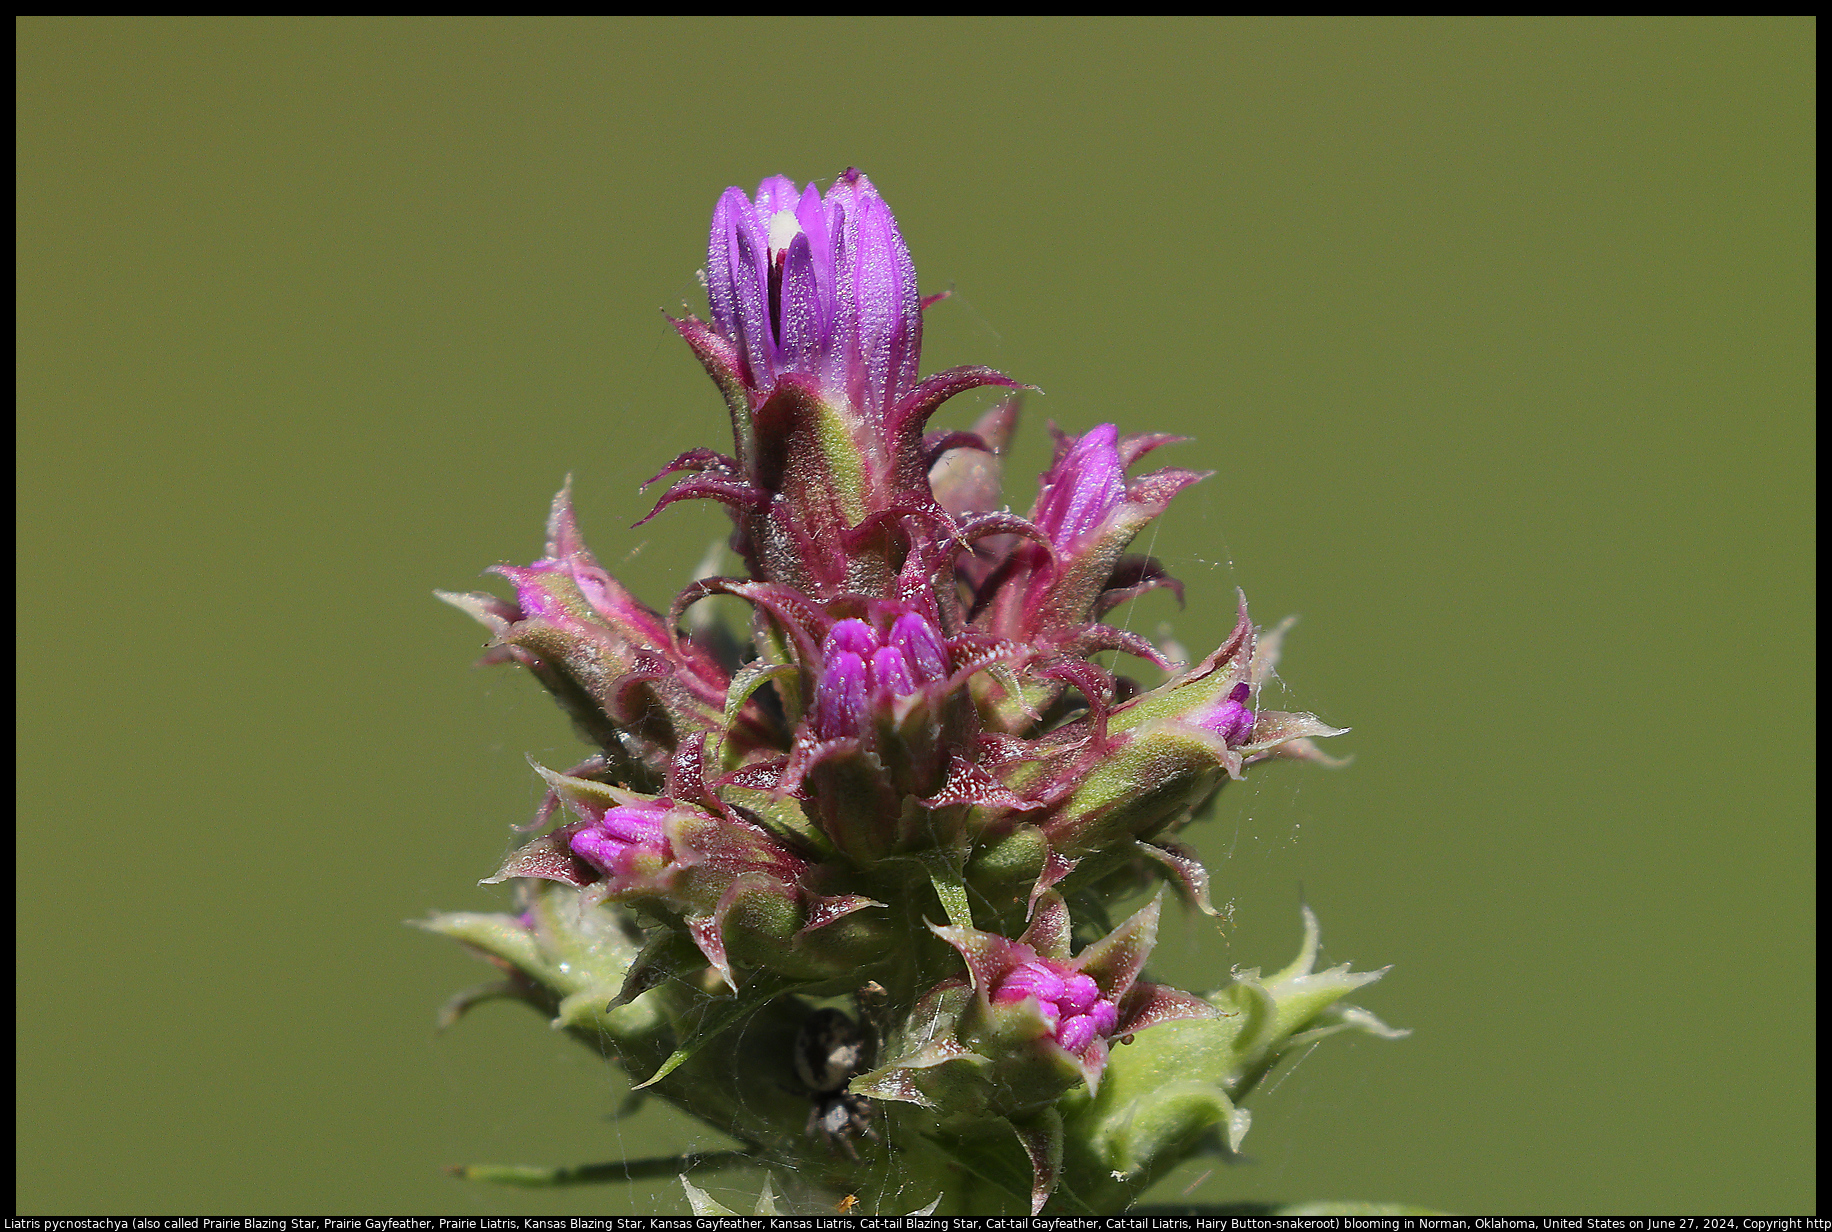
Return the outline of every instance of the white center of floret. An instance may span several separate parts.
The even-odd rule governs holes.
[[[800,234],[802,229],[793,211],[783,210],[771,216],[768,226],[768,245],[771,252],[776,253],[785,251],[796,235]]]

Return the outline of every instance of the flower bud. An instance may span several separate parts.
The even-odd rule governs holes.
[[[947,679],[948,652],[937,630],[919,613],[909,611],[898,616],[883,639],[869,623],[853,617],[836,622],[822,643],[822,660],[814,690],[815,702],[812,723],[816,737],[824,741],[854,737],[875,748],[874,730],[881,725],[897,726],[894,702]]]
[[[1110,1036],[1118,1024],[1118,1011],[1113,1001],[1103,998],[1098,986],[1090,977],[1065,966],[1040,959],[1022,962],[1005,976],[991,992],[990,1001],[995,1005],[1035,998],[1054,1039],[1068,1054],[1084,1055],[1096,1038]]]
[[[949,674],[949,655],[938,631],[917,612],[906,612],[894,621],[887,639],[888,646],[900,654],[908,665],[911,681],[910,692],[918,684],[928,684],[945,680]]]
[[[1056,1140],[1028,1145],[1036,1175],[1032,1211],[1039,1209],[1056,1182],[1052,1158],[1060,1153],[1060,1126],[1050,1106],[1066,1092],[1084,1084],[1096,1094],[1109,1058],[1109,1040],[1172,1021],[1215,1019],[1218,1010],[1200,997],[1137,979],[1154,943],[1162,896],[1074,957],[1069,956],[1070,918],[1062,897],[1049,890],[1040,896],[1031,924],[1017,940],[963,926],[933,927],[935,934],[957,948],[968,969],[973,993],[969,995],[958,979],[944,981],[924,996],[893,1040],[894,1060],[856,1082],[855,1089],[878,1098],[919,1103],[935,1109],[942,1119],[973,1114],[1005,1117],[1023,1139],[1028,1129]]]
[[[667,840],[663,825],[668,809],[654,803],[636,807],[612,807],[585,827],[572,833],[569,839],[570,850],[609,878],[627,877],[637,872],[640,864],[652,871],[668,862]]]
[[[924,615],[901,605],[873,604],[873,623],[854,617],[838,620],[822,639],[807,730],[812,739],[802,741],[791,764],[790,784],[807,779],[824,832],[845,852],[867,863],[905,847],[927,828],[924,811],[904,807],[905,797],[928,798],[941,791],[965,721],[972,713],[966,696],[948,696],[949,652],[938,631]]]
[[[658,500],[656,511],[678,499],[704,497],[724,502],[738,528],[733,543],[757,579],[786,583],[821,601],[846,592],[892,597],[901,561],[930,547],[906,520],[952,529],[928,482],[933,457],[923,427],[941,403],[970,387],[1016,384],[988,367],[950,369],[918,382],[922,308],[910,255],[892,214],[866,176],[851,168],[822,196],[812,185],[800,190],[781,176],[764,181],[754,196],[729,188],[715,209],[705,272],[712,323],[687,318],[674,322],[725,397],[732,420],[735,456],[691,450],[661,473],[688,472]]]
[[[1185,487],[1205,477],[1195,472],[1166,468],[1127,484],[1124,470],[1151,449],[1176,438],[1154,436],[1120,437],[1114,424],[1101,424],[1076,438],[1058,432],[1056,459],[1041,477],[1039,494],[1029,521],[988,514],[975,524],[1018,533],[994,535],[962,579],[973,591],[973,627],[1032,650],[1031,662],[1040,666],[1026,680],[1026,698],[983,701],[989,725],[1009,731],[1021,730],[1027,714],[1047,710],[1067,689],[1069,680],[1053,667],[1062,657],[1083,661],[1102,650],[1122,650],[1170,670],[1170,661],[1146,638],[1096,621],[1108,609],[1158,586],[1182,590],[1151,557],[1125,555],[1126,546]]]
[[[1222,702],[1210,708],[1196,712],[1189,721],[1222,737],[1231,749],[1246,743],[1254,728],[1255,716],[1247,704],[1252,685],[1243,680],[1232,688]]]
[[[651,799],[615,787],[542,769],[540,773],[576,818],[513,852],[486,885],[520,877],[556,881],[581,889],[587,901],[632,903],[679,918],[710,966],[730,983],[734,961],[806,977],[848,970],[878,954],[886,945],[883,928],[853,914],[878,904],[858,894],[821,895],[809,884],[810,861],[764,828],[736,816],[721,816],[665,798]]]
[[[1077,439],[1044,477],[1033,519],[1060,551],[1071,552],[1093,533],[1124,497],[1124,471],[1117,452],[1117,427],[1112,424],[1099,425]]]
[[[841,650],[834,653],[823,666],[815,694],[814,729],[820,740],[831,740],[859,736],[868,728],[871,682],[865,659],[856,653]]]
[[[707,286],[714,327],[737,346],[749,387],[762,393],[786,373],[809,377],[826,396],[864,416],[879,419],[914,387],[920,346],[921,317],[914,266],[894,218],[868,178],[850,168],[823,197],[812,184],[801,190],[781,175],[764,181],[752,199],[735,187],[727,189],[715,209],[708,252]]]

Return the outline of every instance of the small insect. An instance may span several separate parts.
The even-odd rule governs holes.
[[[829,1149],[837,1148],[853,1159],[859,1158],[852,1142],[861,1136],[877,1140],[871,1100],[847,1091],[848,1082],[868,1068],[868,1040],[857,1024],[842,1011],[829,1008],[815,1011],[804,1022],[795,1041],[794,1068],[813,1102],[806,1128],[807,1136],[823,1141]]]
[[[844,1215],[849,1214],[858,1201],[858,1196],[854,1194],[848,1194],[836,1205],[835,1210],[837,1214]]]

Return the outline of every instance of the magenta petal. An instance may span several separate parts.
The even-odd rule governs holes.
[[[728,188],[715,208],[709,243],[707,281],[709,304],[716,329],[733,343],[748,364],[753,382],[768,382],[774,371],[774,341],[770,318],[768,290],[769,257],[766,231],[753,205],[740,188]]]
[[[869,416],[880,419],[913,387],[920,339],[920,314],[913,263],[890,211],[867,178],[851,168],[835,183],[826,200],[837,208],[836,280],[840,285],[841,319],[834,337],[836,351],[845,350],[844,388],[855,406]]]
[[[840,198],[837,185],[824,202],[828,260],[832,279],[832,316],[827,325],[827,344],[817,362],[816,380],[821,388],[851,403],[849,376],[857,347],[859,315],[852,261],[857,237],[847,218],[847,203]]]
[[[1097,1033],[1103,1036],[1111,1034],[1116,1028],[1119,1017],[1117,1006],[1112,1002],[1103,999],[1097,1002],[1089,1012],[1088,1016],[1095,1024]]]
[[[948,674],[948,657],[946,648],[937,631],[919,614],[912,612],[899,616],[892,626],[887,643],[903,652],[911,665],[919,683],[928,683],[945,679]]]
[[[914,692],[916,687],[907,658],[900,650],[888,646],[874,653],[871,663],[871,674],[874,687],[877,692],[895,697],[906,696]]]
[[[755,217],[751,216],[741,221],[732,233],[729,265],[736,320],[733,336],[749,366],[752,381],[761,386],[773,381],[776,373],[776,346],[769,300],[769,260],[767,238]]]
[[[1058,1042],[1064,1049],[1072,1053],[1078,1053],[1094,1040],[1099,1031],[1093,1016],[1081,1014],[1064,1019],[1056,1034]]]
[[[1052,1000],[1039,999],[1038,1004],[1040,1012],[1045,1021],[1048,1030],[1051,1036],[1058,1036],[1061,1026],[1061,1010],[1059,1005]]]
[[[1066,1010],[1078,1014],[1087,1012],[1100,998],[1100,991],[1094,980],[1083,974],[1077,973],[1064,980],[1064,991],[1058,999]]]
[[[864,661],[857,654],[842,651],[828,660],[816,690],[814,725],[819,739],[830,740],[859,735],[867,726],[869,698],[868,676]]]
[[[816,186],[811,183],[804,191],[794,207],[795,217],[808,240],[815,283],[820,293],[823,313],[821,324],[823,332],[831,330],[837,307],[834,256],[834,240],[829,213]]]
[[[616,859],[629,845],[597,830],[588,829],[572,834],[569,845],[573,853],[602,870],[609,870],[614,866]]]
[[[662,835],[661,812],[623,807],[608,809],[600,823],[600,827],[603,832],[627,843],[655,841]]]
[[[1061,998],[1064,988],[1064,980],[1043,963],[1033,961],[1020,964],[1009,973],[991,997],[996,1003],[1021,1000],[1026,997],[1035,997],[1042,1001],[1054,1003]]]
[[[1103,423],[1080,437],[1046,474],[1033,521],[1044,528],[1058,548],[1069,549],[1094,530],[1125,496],[1124,474],[1117,452],[1117,427]]]
[[[1243,680],[1232,688],[1222,703],[1196,718],[1200,726],[1222,737],[1231,748],[1246,743],[1254,728],[1256,716],[1246,703],[1251,691],[1250,685]]]
[[[801,193],[787,176],[776,175],[767,178],[760,183],[755,199],[755,215],[767,225],[769,219],[777,213],[795,210]]]
[[[809,237],[798,233],[790,243],[784,257],[778,291],[777,332],[779,343],[779,370],[812,374],[818,354],[826,342],[825,317]]]
[[[740,189],[733,187],[726,190],[715,205],[710,236],[707,269],[707,285],[710,313],[718,332],[733,340],[737,337],[741,312],[732,263],[735,251],[735,236],[744,219],[754,218],[751,202]]]
[[[914,288],[905,281],[907,254],[899,251],[902,242],[887,207],[874,195],[860,201],[854,271],[859,309],[858,374],[862,380],[861,403],[867,413],[881,418],[913,381],[899,389],[902,332],[906,327],[906,318],[916,317]]]
[[[869,659],[879,647],[880,642],[872,628],[862,620],[849,618],[836,623],[829,632],[823,646],[823,656],[829,660],[841,652],[850,653],[862,659]]]

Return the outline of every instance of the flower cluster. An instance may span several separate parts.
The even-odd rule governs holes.
[[[1038,958],[1019,963],[991,992],[990,1002],[1000,1004],[1034,999],[1048,1027],[1049,1036],[1069,1054],[1084,1054],[1097,1039],[1111,1036],[1118,1024],[1118,1011],[1113,1002],[1102,997],[1100,989],[1090,976]]]
[[[666,810],[650,807],[610,807],[598,818],[597,823],[573,832],[569,839],[570,851],[598,870],[608,881],[629,877],[641,867],[645,872],[668,864],[667,839],[662,823]]]
[[[1177,581],[1130,542],[1202,473],[1172,467],[1128,477],[1144,455],[1177,439],[1104,425],[1062,434],[1027,516],[1006,509],[1001,470],[1020,404],[1015,382],[990,368],[957,368],[918,378],[924,308],[908,248],[892,214],[867,177],[850,169],[825,192],[775,176],[751,194],[729,188],[715,206],[705,274],[711,317],[672,322],[725,398],[733,432],[731,453],[694,448],[668,464],[654,514],[682,499],[714,499],[729,511],[741,574],[694,579],[663,613],[619,586],[583,545],[567,490],[554,501],[545,554],[530,565],[498,567],[514,596],[445,595],[491,630],[488,660],[525,666],[566,709],[592,753],[565,771],[548,770],[536,837],[509,856],[492,881],[551,885],[644,941],[601,975],[599,1010],[566,1009],[581,993],[525,947],[558,946],[552,912],[484,947],[517,973],[516,991],[603,1035],[668,1098],[730,1130],[737,1112],[716,1085],[749,1082],[751,1111],[797,1080],[767,1065],[735,1080],[707,1078],[708,1044],[743,1013],[778,1018],[787,1032],[821,999],[853,998],[875,1044],[869,1073],[803,1060],[799,1075],[836,1073],[819,1124],[860,1128],[875,1116],[908,1118],[922,1133],[878,1140],[974,1154],[997,1132],[1029,1165],[1019,1205],[1041,1211],[1060,1188],[1064,1155],[1098,1150],[1071,1115],[1098,1095],[1116,1042],[1179,1020],[1223,1030],[1221,1003],[1138,979],[1156,934],[1160,898],[1072,955],[1071,937],[1142,880],[1161,879],[1207,910],[1207,872],[1173,835],[1227,780],[1272,757],[1322,759],[1311,739],[1339,733],[1311,715],[1264,709],[1257,693],[1276,662],[1279,637],[1259,635],[1242,604],[1231,637],[1194,666],[1181,667],[1149,640],[1102,621],[1114,606]],[[1012,390],[970,430],[932,430],[928,420],[952,396],[987,385]],[[864,1165],[850,1143],[803,1143],[810,1175]],[[695,605],[714,595],[744,600],[754,617],[742,635],[703,617]],[[1094,659],[1111,650],[1146,660],[1167,677],[1150,690]],[[785,1150],[782,1127],[751,1126],[748,1140]]]
[[[823,663],[817,684],[812,719],[813,730],[819,739],[864,738],[871,729],[874,714],[885,714],[898,698],[913,696],[919,687],[944,682],[949,674],[948,653],[936,629],[919,614],[912,612],[897,617],[884,637],[860,619],[846,619],[835,624],[823,643]]]

